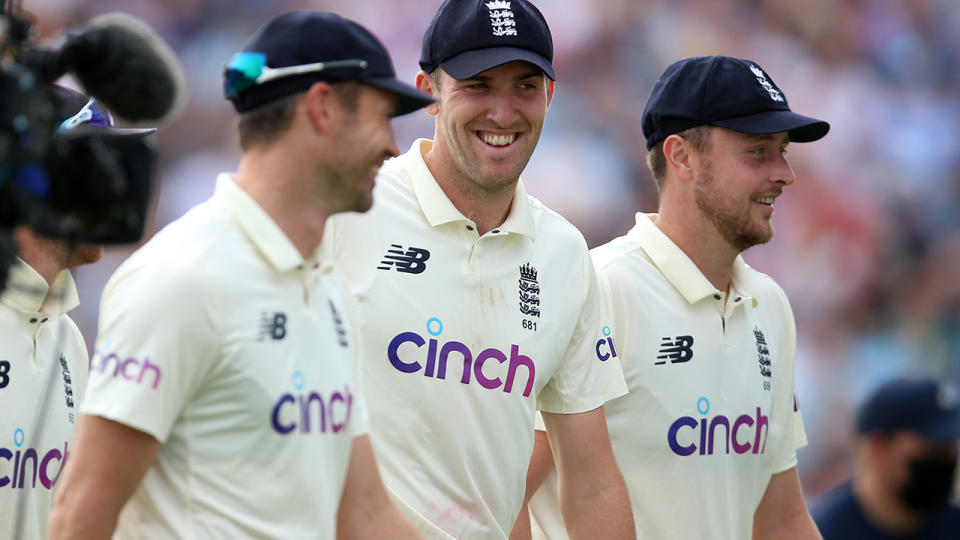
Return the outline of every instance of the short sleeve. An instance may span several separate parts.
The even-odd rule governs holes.
[[[798,463],[796,450],[808,444],[799,407],[795,386],[796,327],[791,307],[785,293],[777,286],[778,298],[780,302],[781,318],[784,322],[783,333],[783,343],[780,356],[780,364],[785,369],[780,369],[776,388],[775,405],[782,427],[783,438],[774,457],[773,472],[778,473],[794,467]]]
[[[583,299],[579,317],[559,368],[538,396],[538,409],[546,412],[567,414],[589,411],[601,406],[607,401],[626,394],[627,388],[616,349],[612,327],[606,307],[601,295],[595,270],[584,245],[580,263],[583,287],[579,296]]]
[[[218,289],[215,280],[207,279],[204,272],[194,266],[182,264],[172,269],[140,258],[128,260],[113,276],[104,291],[101,302],[99,330],[82,412],[110,419],[147,433],[164,443],[173,424],[218,358],[218,329],[215,323],[218,310]]]

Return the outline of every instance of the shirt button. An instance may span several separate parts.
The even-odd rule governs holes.
[[[497,234],[501,233],[499,229],[495,229],[491,231],[493,232],[491,233]]]
[[[743,298],[741,298],[738,296],[734,302],[740,302],[738,301],[743,300]]]
[[[715,300],[720,300],[721,298],[722,297],[718,294],[715,294],[714,297]]]
[[[36,318],[31,318],[30,321],[31,324],[35,323],[39,320]]]
[[[471,225],[466,225],[466,229],[469,231],[473,231],[474,229],[475,228]]]
[[[48,318],[44,317],[46,318],[44,318],[40,321],[43,323],[43,322],[47,322]]]

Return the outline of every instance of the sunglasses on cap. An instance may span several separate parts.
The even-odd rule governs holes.
[[[81,125],[91,125],[101,127],[109,127],[113,125],[113,120],[109,112],[96,107],[94,98],[90,98],[87,102],[77,113],[63,121],[59,126],[58,130],[62,131],[74,129]]]
[[[281,78],[333,69],[354,68],[365,70],[368,66],[368,61],[360,59],[352,59],[338,60],[272,68],[268,66],[266,54],[257,52],[244,51],[234,54],[224,71],[224,91],[227,98],[231,99],[240,92],[248,88]]]

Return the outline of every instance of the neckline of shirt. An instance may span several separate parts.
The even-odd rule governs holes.
[[[712,297],[718,300],[723,298],[723,291],[718,290],[683,251],[654,224],[658,214],[652,213],[648,214],[639,212],[636,215],[636,225],[627,233],[634,239],[672,285],[691,305],[708,297]],[[738,255],[734,262],[730,295],[738,301],[750,299],[755,307],[759,302],[745,285],[750,267],[743,261],[742,255]]]
[[[464,222],[474,225],[473,221],[462,214],[449,199],[440,186],[427,166],[423,156],[432,147],[433,141],[422,138],[415,140],[409,151],[397,158],[397,164],[410,181],[415,197],[429,224],[434,227],[449,223]],[[522,179],[518,179],[510,211],[505,221],[493,230],[502,232],[520,234],[535,240],[535,227],[530,200],[527,193]]]
[[[65,269],[60,271],[53,284],[49,285],[41,275],[24,261],[18,257],[10,269],[7,287],[3,291],[0,300],[5,305],[21,313],[34,316],[38,314],[55,317],[68,312],[79,304],[79,298],[74,279],[69,270]]]
[[[323,272],[329,271],[333,266],[323,263],[319,246],[310,260],[305,260],[289,238],[271,217],[252,197],[236,184],[232,173],[222,173],[217,177],[214,198],[230,215],[253,244],[274,268],[278,272],[282,273],[298,269],[319,268]]]

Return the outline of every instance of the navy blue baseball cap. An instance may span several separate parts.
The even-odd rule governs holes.
[[[712,56],[687,58],[672,64],[667,68],[653,87],[642,117],[642,127],[648,150],[670,135],[701,125],[714,125],[740,132],[754,134],[788,132],[791,142],[812,142],[826,135],[830,127],[827,122],[792,112],[783,93],[755,61],[716,55]]]
[[[524,61],[539,67],[552,81],[557,79],[552,65],[553,53],[553,44],[550,30],[541,12],[528,0],[444,0],[424,34],[420,63],[421,68],[428,73],[439,67],[456,80],[468,79],[482,72],[513,61]]]
[[[388,91],[397,96],[395,115],[406,114],[432,103],[434,99],[410,85],[397,80],[392,61],[384,45],[368,30],[355,22],[332,13],[313,11],[294,11],[277,16],[263,24],[234,56],[224,70],[224,93],[238,112],[244,112],[286,96],[306,90],[318,81],[334,82],[359,81]]]
[[[955,385],[930,379],[919,379],[897,378],[883,384],[871,393],[857,411],[856,428],[858,432],[864,434],[876,431],[887,433],[902,431],[912,431],[928,440],[947,442],[960,438],[960,395]]]

